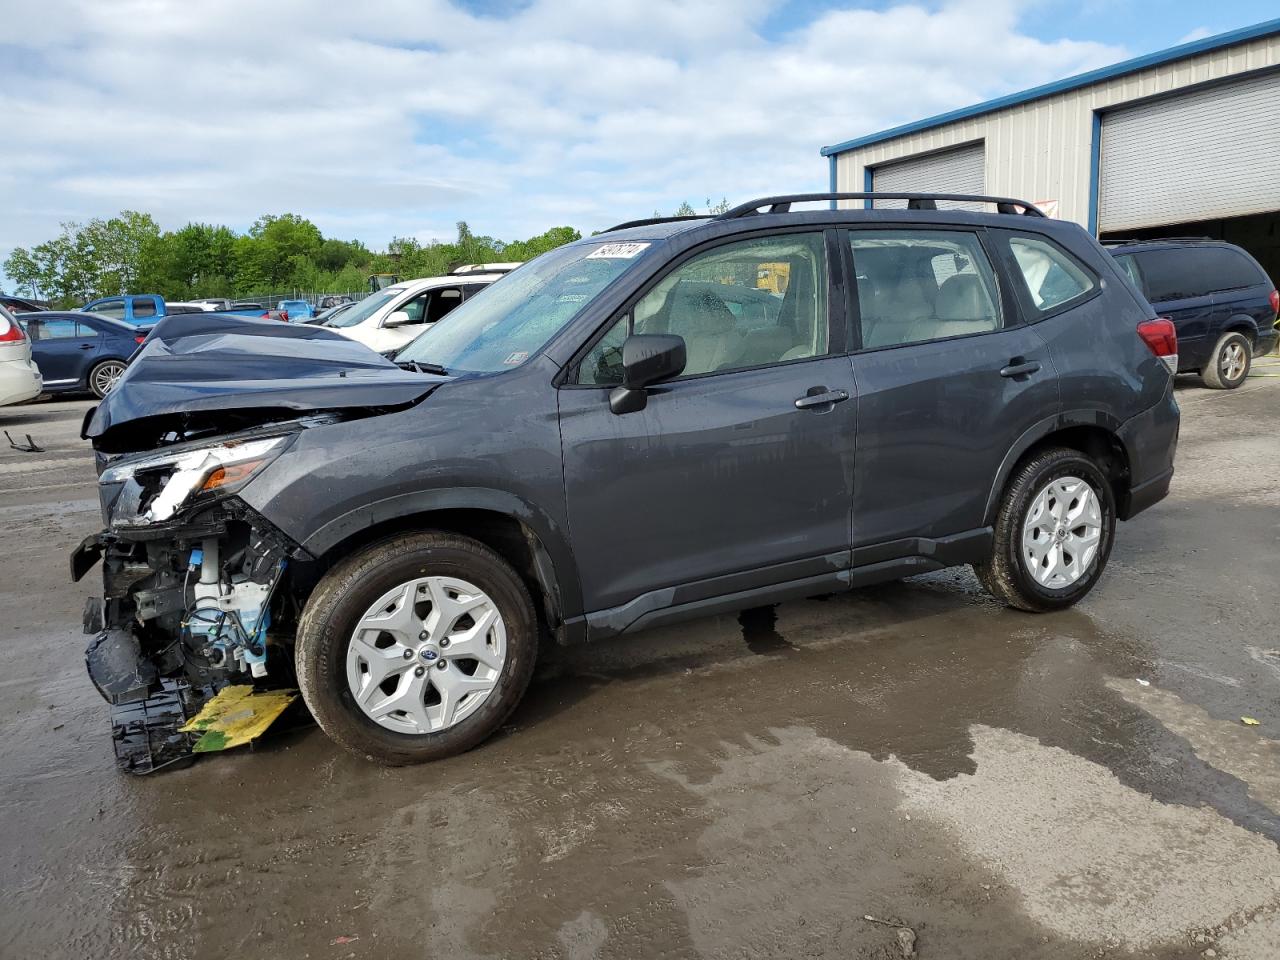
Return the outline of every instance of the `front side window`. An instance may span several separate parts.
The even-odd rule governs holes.
[[[906,229],[902,230],[857,230],[848,232],[857,284],[863,348],[888,347],[996,330],[1002,325],[995,274],[976,234],[966,232]]]
[[[1068,253],[1049,241],[1037,238],[1015,236],[1009,239],[1009,245],[1032,303],[1037,310],[1048,311],[1084,295],[1095,288],[1096,283],[1087,271]]]
[[[730,243],[696,256],[672,271],[636,303],[631,313],[618,321],[581,361],[579,383],[610,384],[621,382],[621,344],[629,334],[677,334],[685,340],[686,351],[685,377],[770,365],[824,355],[828,348],[826,247],[822,233],[795,233]]]
[[[68,319],[51,319],[39,321],[37,326],[38,335],[35,339],[42,340],[65,339],[72,339],[81,336],[84,331],[76,321]]]
[[[123,319],[125,315],[125,305],[123,300],[112,300],[92,306],[92,312],[118,319]]]
[[[462,303],[462,292],[460,288],[454,287],[450,288],[443,288],[433,291],[425,316],[425,323],[435,323],[451,312]]]

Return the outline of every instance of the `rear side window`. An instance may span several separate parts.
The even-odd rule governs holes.
[[[887,347],[992,331],[1001,327],[1000,301],[994,273],[976,234],[966,232],[905,229],[901,230],[858,230],[848,232],[857,282],[862,341],[865,348]]]
[[[1041,238],[1014,236],[1009,238],[1009,246],[1032,304],[1039,311],[1048,312],[1086,295],[1096,287],[1095,280],[1076,259],[1055,244]]]
[[[1257,269],[1247,258],[1237,251],[1224,247],[1210,247],[1189,246],[1184,248],[1140,251],[1132,255],[1141,279],[1141,286],[1149,301],[1160,302],[1198,297],[1218,292],[1252,286],[1264,282]]]
[[[154,302],[147,298],[134,298],[132,302],[133,314],[134,318],[151,317],[156,315],[156,310]]]

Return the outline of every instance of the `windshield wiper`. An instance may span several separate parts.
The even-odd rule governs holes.
[[[415,372],[447,376],[448,372],[446,368],[441,365],[429,362],[411,361],[395,361],[397,365],[403,369],[415,371]]]

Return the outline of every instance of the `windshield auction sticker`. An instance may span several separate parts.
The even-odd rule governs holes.
[[[601,245],[588,255],[585,259],[627,259],[634,258],[650,246],[648,242],[623,242],[621,243],[609,243]]]

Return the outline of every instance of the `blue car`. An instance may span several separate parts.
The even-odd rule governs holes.
[[[128,361],[150,328],[134,326],[124,321],[91,313],[69,312],[40,312],[19,315],[17,319],[31,341],[32,357],[42,373],[45,391],[51,393],[89,390],[100,398],[109,392],[125,371]]]
[[[282,300],[277,305],[277,310],[281,311],[289,322],[306,322],[313,316],[314,312],[309,302],[305,300]]]
[[[1177,329],[1178,373],[1198,373],[1206,387],[1232,390],[1245,382],[1254,357],[1274,351],[1277,341],[1276,323],[1280,316],[1280,292],[1260,264],[1242,248],[1222,241],[1192,238],[1124,241],[1108,247],[1123,270],[1160,314],[1169,318]]]

